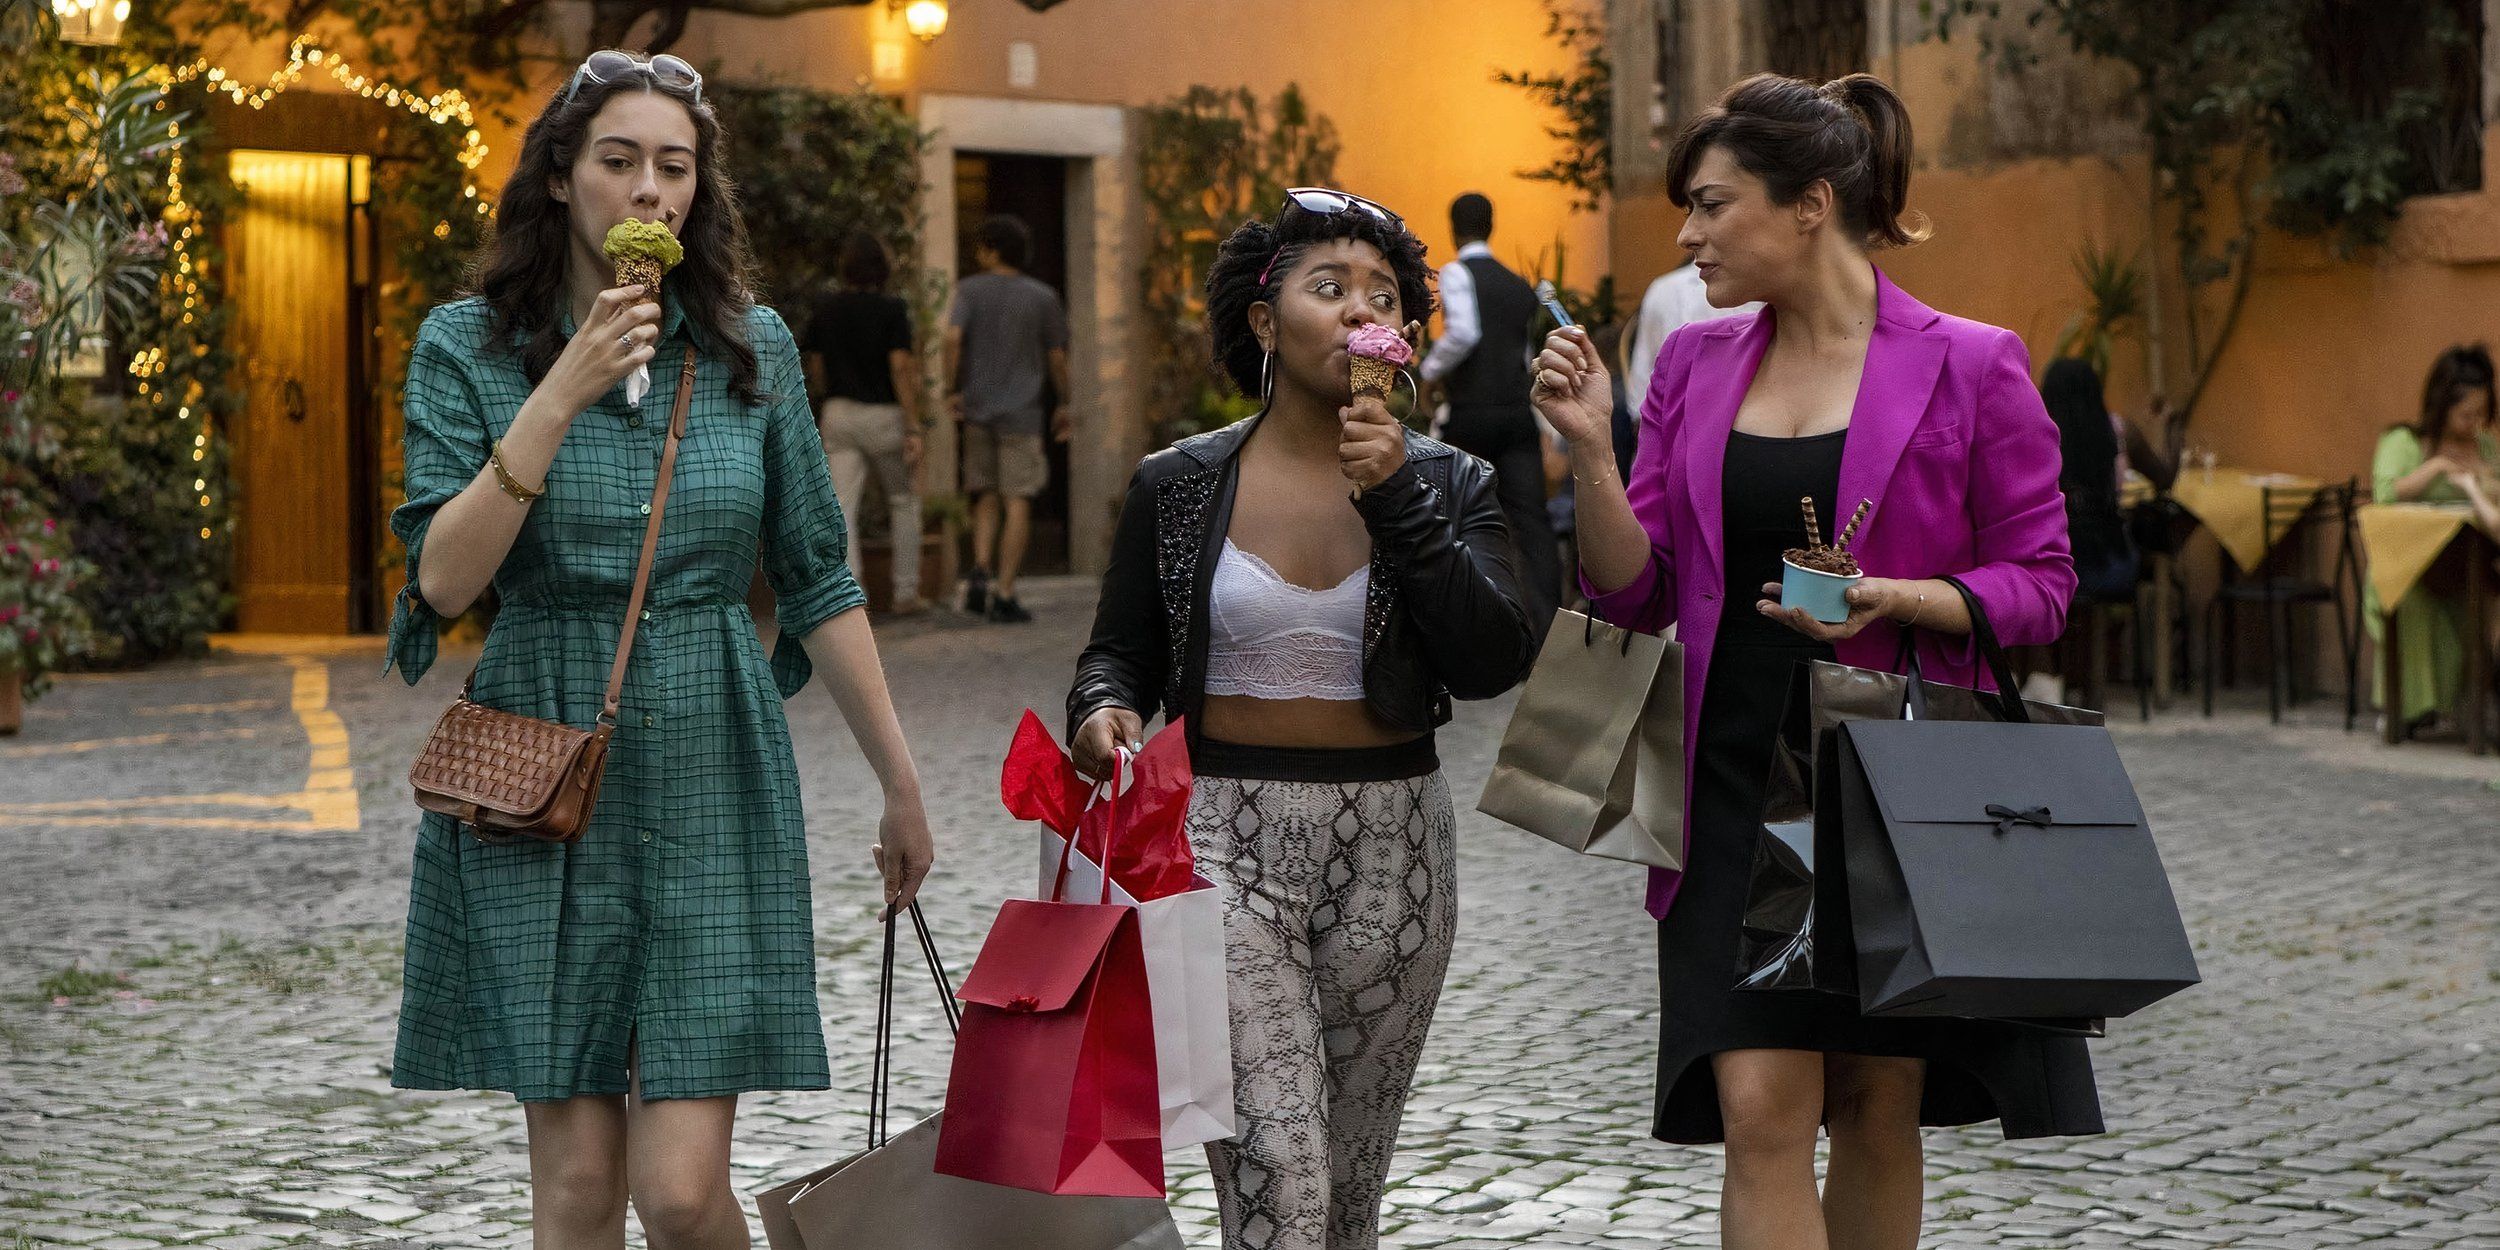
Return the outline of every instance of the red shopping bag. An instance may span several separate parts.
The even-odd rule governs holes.
[[[1108,902],[1108,880],[1098,903],[1065,902],[1063,873],[1051,900],[1006,900],[958,996],[965,1002],[934,1167],[942,1174],[1046,1193],[1114,1197],[1164,1196],[1159,1083],[1152,1018],[1137,910]]]

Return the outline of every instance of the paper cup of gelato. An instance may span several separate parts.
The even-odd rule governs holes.
[[[1846,596],[1848,589],[1862,579],[1862,571],[1847,552],[1825,547],[1786,551],[1783,560],[1782,605],[1804,609],[1813,620],[1834,625],[1847,619],[1850,609]]]

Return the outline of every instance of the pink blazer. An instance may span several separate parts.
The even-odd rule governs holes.
[[[1874,503],[1852,546],[1868,576],[1904,579],[1956,576],[1975,592],[2005,646],[2052,643],[2061,633],[2075,584],[2059,477],[2059,437],[2030,375],[2025,344],[2011,331],[1935,313],[1878,273],[1877,319],[1845,442],[1836,509],[1845,518],[1863,498]],[[1640,441],[1627,489],[1632,510],[1653,540],[1654,561],[1632,584],[1592,599],[1604,619],[1652,632],[1676,623],[1685,646],[1686,748],[1690,757],[1701,717],[1710,714],[1701,699],[1722,611],[1753,612],[1755,596],[1723,604],[1723,491],[1747,485],[1723,481],[1724,453],[1737,413],[1773,332],[1773,311],[1684,326],[1663,343],[1642,409]],[[1990,685],[1968,638],[1937,641],[1931,633],[1920,647],[1923,672],[1931,680],[1970,686]],[[1835,648],[1842,664],[1890,670],[1898,650],[1899,628],[1879,621]],[[1664,917],[1680,885],[1681,873],[1653,869],[1647,901],[1652,915]]]

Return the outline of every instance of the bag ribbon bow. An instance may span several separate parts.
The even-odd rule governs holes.
[[[2015,824],[2023,824],[2042,829],[2050,829],[2052,822],[2051,810],[2046,805],[2019,810],[2000,804],[1991,803],[1986,806],[1984,814],[1996,820],[1996,833],[2000,836],[2007,835]]]

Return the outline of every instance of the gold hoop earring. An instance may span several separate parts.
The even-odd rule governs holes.
[[[1263,408],[1272,402],[1272,368],[1273,354],[1272,349],[1263,349],[1260,396]]]

